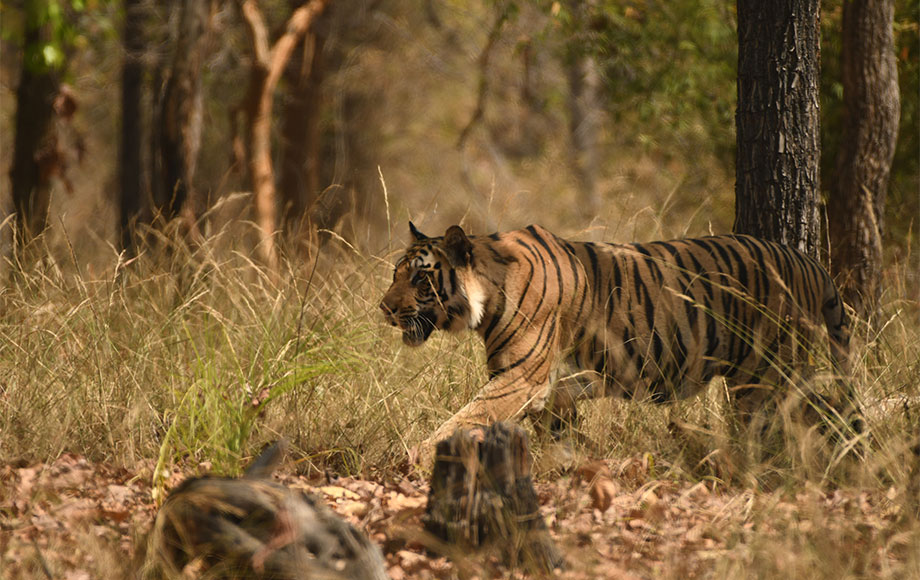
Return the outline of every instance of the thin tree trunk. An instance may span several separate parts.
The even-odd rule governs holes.
[[[817,256],[819,236],[818,202],[820,145],[818,104],[820,5],[819,0],[787,0],[781,1],[737,0],[739,45],[738,76],[736,194],[736,211],[735,232],[751,234],[797,248],[813,256]]]
[[[123,35],[123,43],[125,54],[123,63],[121,95],[122,115],[119,169],[120,191],[120,219],[122,247],[133,252],[134,240],[134,227],[137,221],[143,218],[141,214],[144,208],[144,172],[142,152],[142,106],[144,69],[142,58],[144,47],[144,0],[124,0],[125,16]]]
[[[595,59],[589,55],[575,53],[570,56],[567,65],[567,72],[569,88],[569,125],[573,168],[579,188],[579,205],[582,216],[588,219],[596,217],[600,203],[596,182],[597,168],[597,153],[599,129],[599,88],[600,80]]]
[[[277,229],[277,204],[271,153],[271,122],[274,91],[282,73],[299,39],[306,33],[312,22],[322,11],[325,6],[325,0],[313,0],[294,11],[285,26],[285,31],[273,46],[269,47],[268,33],[260,10],[255,0],[244,0],[240,6],[250,39],[253,58],[248,91],[244,106],[248,126],[247,161],[253,188],[255,216],[261,239],[259,249],[263,261],[270,271],[277,272],[277,255],[274,237]]]
[[[884,208],[898,132],[900,105],[897,68],[894,51],[893,32],[894,4],[892,0],[852,0],[844,3],[842,64],[844,99],[843,137],[837,159],[837,177],[828,206],[828,214],[834,273],[840,276],[844,299],[860,314],[868,314],[876,305],[880,292]]]
[[[209,15],[209,2],[202,0],[183,0],[181,5],[175,55],[167,78],[159,113],[159,145],[160,167],[156,201],[163,218],[168,221],[176,217],[185,209],[187,218],[193,222],[194,217],[201,208],[193,207],[197,204],[193,185],[201,139],[203,99],[201,77]]]
[[[49,40],[51,33],[47,24],[39,24],[26,17],[20,80],[16,95],[17,101],[13,158],[10,174],[12,199],[17,217],[17,230],[18,246],[22,247],[45,230],[50,198],[50,184],[41,175],[39,159],[40,151],[53,129],[54,103],[60,84],[59,73],[41,61],[29,59],[42,52],[36,47]]]

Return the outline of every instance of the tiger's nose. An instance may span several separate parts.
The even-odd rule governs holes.
[[[398,326],[394,318],[393,319],[394,311],[386,304],[385,300],[378,305],[382,311],[384,315],[386,320],[390,322],[391,326]]]

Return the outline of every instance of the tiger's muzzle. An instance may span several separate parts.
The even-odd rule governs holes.
[[[385,297],[380,306],[386,321],[392,326],[400,328],[403,333],[402,339],[407,346],[419,346],[427,340],[436,327],[434,313],[420,312],[417,308],[410,306],[400,307],[394,304],[389,304]]]

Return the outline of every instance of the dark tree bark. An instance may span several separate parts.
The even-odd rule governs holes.
[[[795,247],[813,256],[817,256],[819,236],[818,202],[820,145],[819,140],[819,28],[820,4],[818,0],[782,0],[778,1],[738,0],[738,100],[736,116],[737,139],[735,232],[750,234]]]
[[[289,93],[283,113],[282,130],[282,141],[283,145],[279,185],[284,229],[296,238],[310,230],[313,221],[310,214],[321,191],[320,163],[321,147],[321,91],[324,73],[323,51],[326,35],[315,27],[304,37],[285,72]]]
[[[345,239],[358,244],[369,242],[375,232],[386,232],[384,201],[379,170],[380,152],[388,120],[381,110],[380,96],[376,89],[381,83],[380,79],[369,80],[369,86],[360,86],[343,78],[353,78],[360,68],[353,57],[355,48],[389,51],[392,46],[391,27],[380,24],[390,19],[377,17],[385,8],[385,4],[355,0],[341,0],[328,3],[320,32],[328,31],[323,56],[324,71],[337,71],[335,77],[323,81],[337,83],[328,91],[321,130],[320,183],[322,188],[310,210],[310,218],[315,229],[335,230]],[[334,238],[322,234],[316,237],[318,244],[322,245]],[[361,69],[360,74],[374,74]]]
[[[39,23],[27,17],[25,23],[23,51],[20,80],[16,95],[17,101],[13,158],[10,174],[12,199],[17,217],[17,230],[18,246],[22,247],[46,228],[50,197],[50,185],[41,168],[41,149],[47,146],[50,134],[53,130],[54,104],[60,85],[60,72],[48,66],[37,57],[41,52],[39,47],[50,39],[52,33],[48,24]]]
[[[844,96],[843,136],[837,158],[836,179],[828,205],[828,215],[832,254],[832,271],[840,277],[844,299],[860,314],[868,314],[875,306],[880,293],[884,208],[897,138],[900,112],[900,100],[893,34],[894,2],[890,0],[853,0],[844,2],[842,68]]]
[[[122,78],[121,95],[122,115],[119,170],[120,194],[120,220],[122,247],[130,251],[134,249],[134,226],[142,217],[146,195],[144,184],[145,174],[142,155],[143,139],[142,105],[144,68],[142,58],[144,47],[144,0],[124,0],[125,19],[123,29],[123,44],[125,52],[122,68]]]
[[[201,69],[204,57],[207,31],[209,27],[209,11],[210,3],[203,0],[182,0],[180,10],[175,53],[167,77],[158,112],[158,148],[159,166],[154,177],[154,199],[159,213],[167,221],[177,217],[183,210],[191,223],[199,210],[193,187],[201,138],[203,97],[201,79]]]
[[[299,580],[312,579],[335,580],[387,580],[384,560],[380,550],[365,534],[338,516],[320,500],[295,489],[290,489],[272,480],[271,473],[282,458],[286,443],[279,442],[265,450],[239,479],[206,476],[186,480],[172,490],[160,509],[146,543],[141,545],[136,557],[139,564],[138,577],[152,580],[193,577],[222,578],[244,580]]]

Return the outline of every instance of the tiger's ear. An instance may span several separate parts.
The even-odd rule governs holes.
[[[451,266],[455,268],[467,266],[471,264],[472,260],[472,244],[462,229],[458,225],[454,225],[448,228],[444,236],[443,247],[445,253]]]
[[[414,224],[410,220],[409,225],[410,232],[416,241],[422,241],[428,239],[428,237],[418,230]]]

